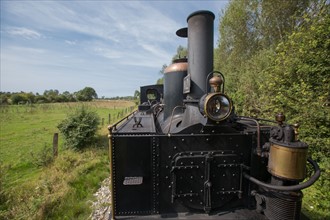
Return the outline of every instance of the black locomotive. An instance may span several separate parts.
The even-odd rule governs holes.
[[[287,125],[283,114],[277,114],[274,121],[240,116],[236,115],[232,101],[225,93],[225,79],[222,73],[213,70],[213,31],[214,13],[207,11],[196,11],[187,18],[188,27],[177,31],[178,36],[188,38],[188,59],[177,59],[165,70],[164,85],[154,85],[141,87],[140,104],[137,111],[109,127],[112,190],[112,218],[159,218],[206,219],[210,218],[229,219],[299,219],[303,195],[301,189],[308,187],[316,181],[320,174],[320,170],[315,162],[307,157],[307,144],[298,140],[298,125]],[[312,165],[314,173],[308,180],[302,183],[306,176],[306,161]]]

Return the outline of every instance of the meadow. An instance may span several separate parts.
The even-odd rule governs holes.
[[[91,212],[90,206],[94,194],[102,180],[109,176],[107,125],[113,123],[134,109],[134,102],[113,100],[111,101],[98,101],[82,103],[62,103],[27,105],[0,106],[0,219],[87,219]],[[97,143],[80,152],[66,149],[57,125],[77,108],[84,106],[98,114],[101,120],[98,132]],[[53,137],[54,133],[59,133],[59,143],[58,156],[54,159],[52,148]]]

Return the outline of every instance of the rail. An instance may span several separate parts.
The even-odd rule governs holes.
[[[127,121],[130,117],[131,116],[137,113],[138,110],[136,110],[131,113],[127,115],[112,125],[110,125],[109,124],[108,129],[110,132],[111,133],[117,129],[117,125],[121,124],[126,118]]]

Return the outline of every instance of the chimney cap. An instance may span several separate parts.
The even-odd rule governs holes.
[[[189,15],[187,19],[187,23],[188,21],[191,17],[192,17],[196,15],[203,14],[208,14],[212,16],[213,20],[215,19],[215,16],[213,12],[206,10],[200,10],[195,12],[194,12]]]

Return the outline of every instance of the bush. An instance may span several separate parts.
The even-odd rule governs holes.
[[[32,158],[32,163],[39,167],[46,167],[50,165],[54,160],[53,153],[53,149],[45,144],[42,150],[39,152],[35,154],[35,153],[31,151],[30,153]]]
[[[76,149],[82,149],[95,142],[95,136],[98,126],[100,119],[98,115],[94,112],[89,110],[84,107],[78,109],[72,114],[71,114],[65,119],[57,126],[64,137],[66,147]]]

